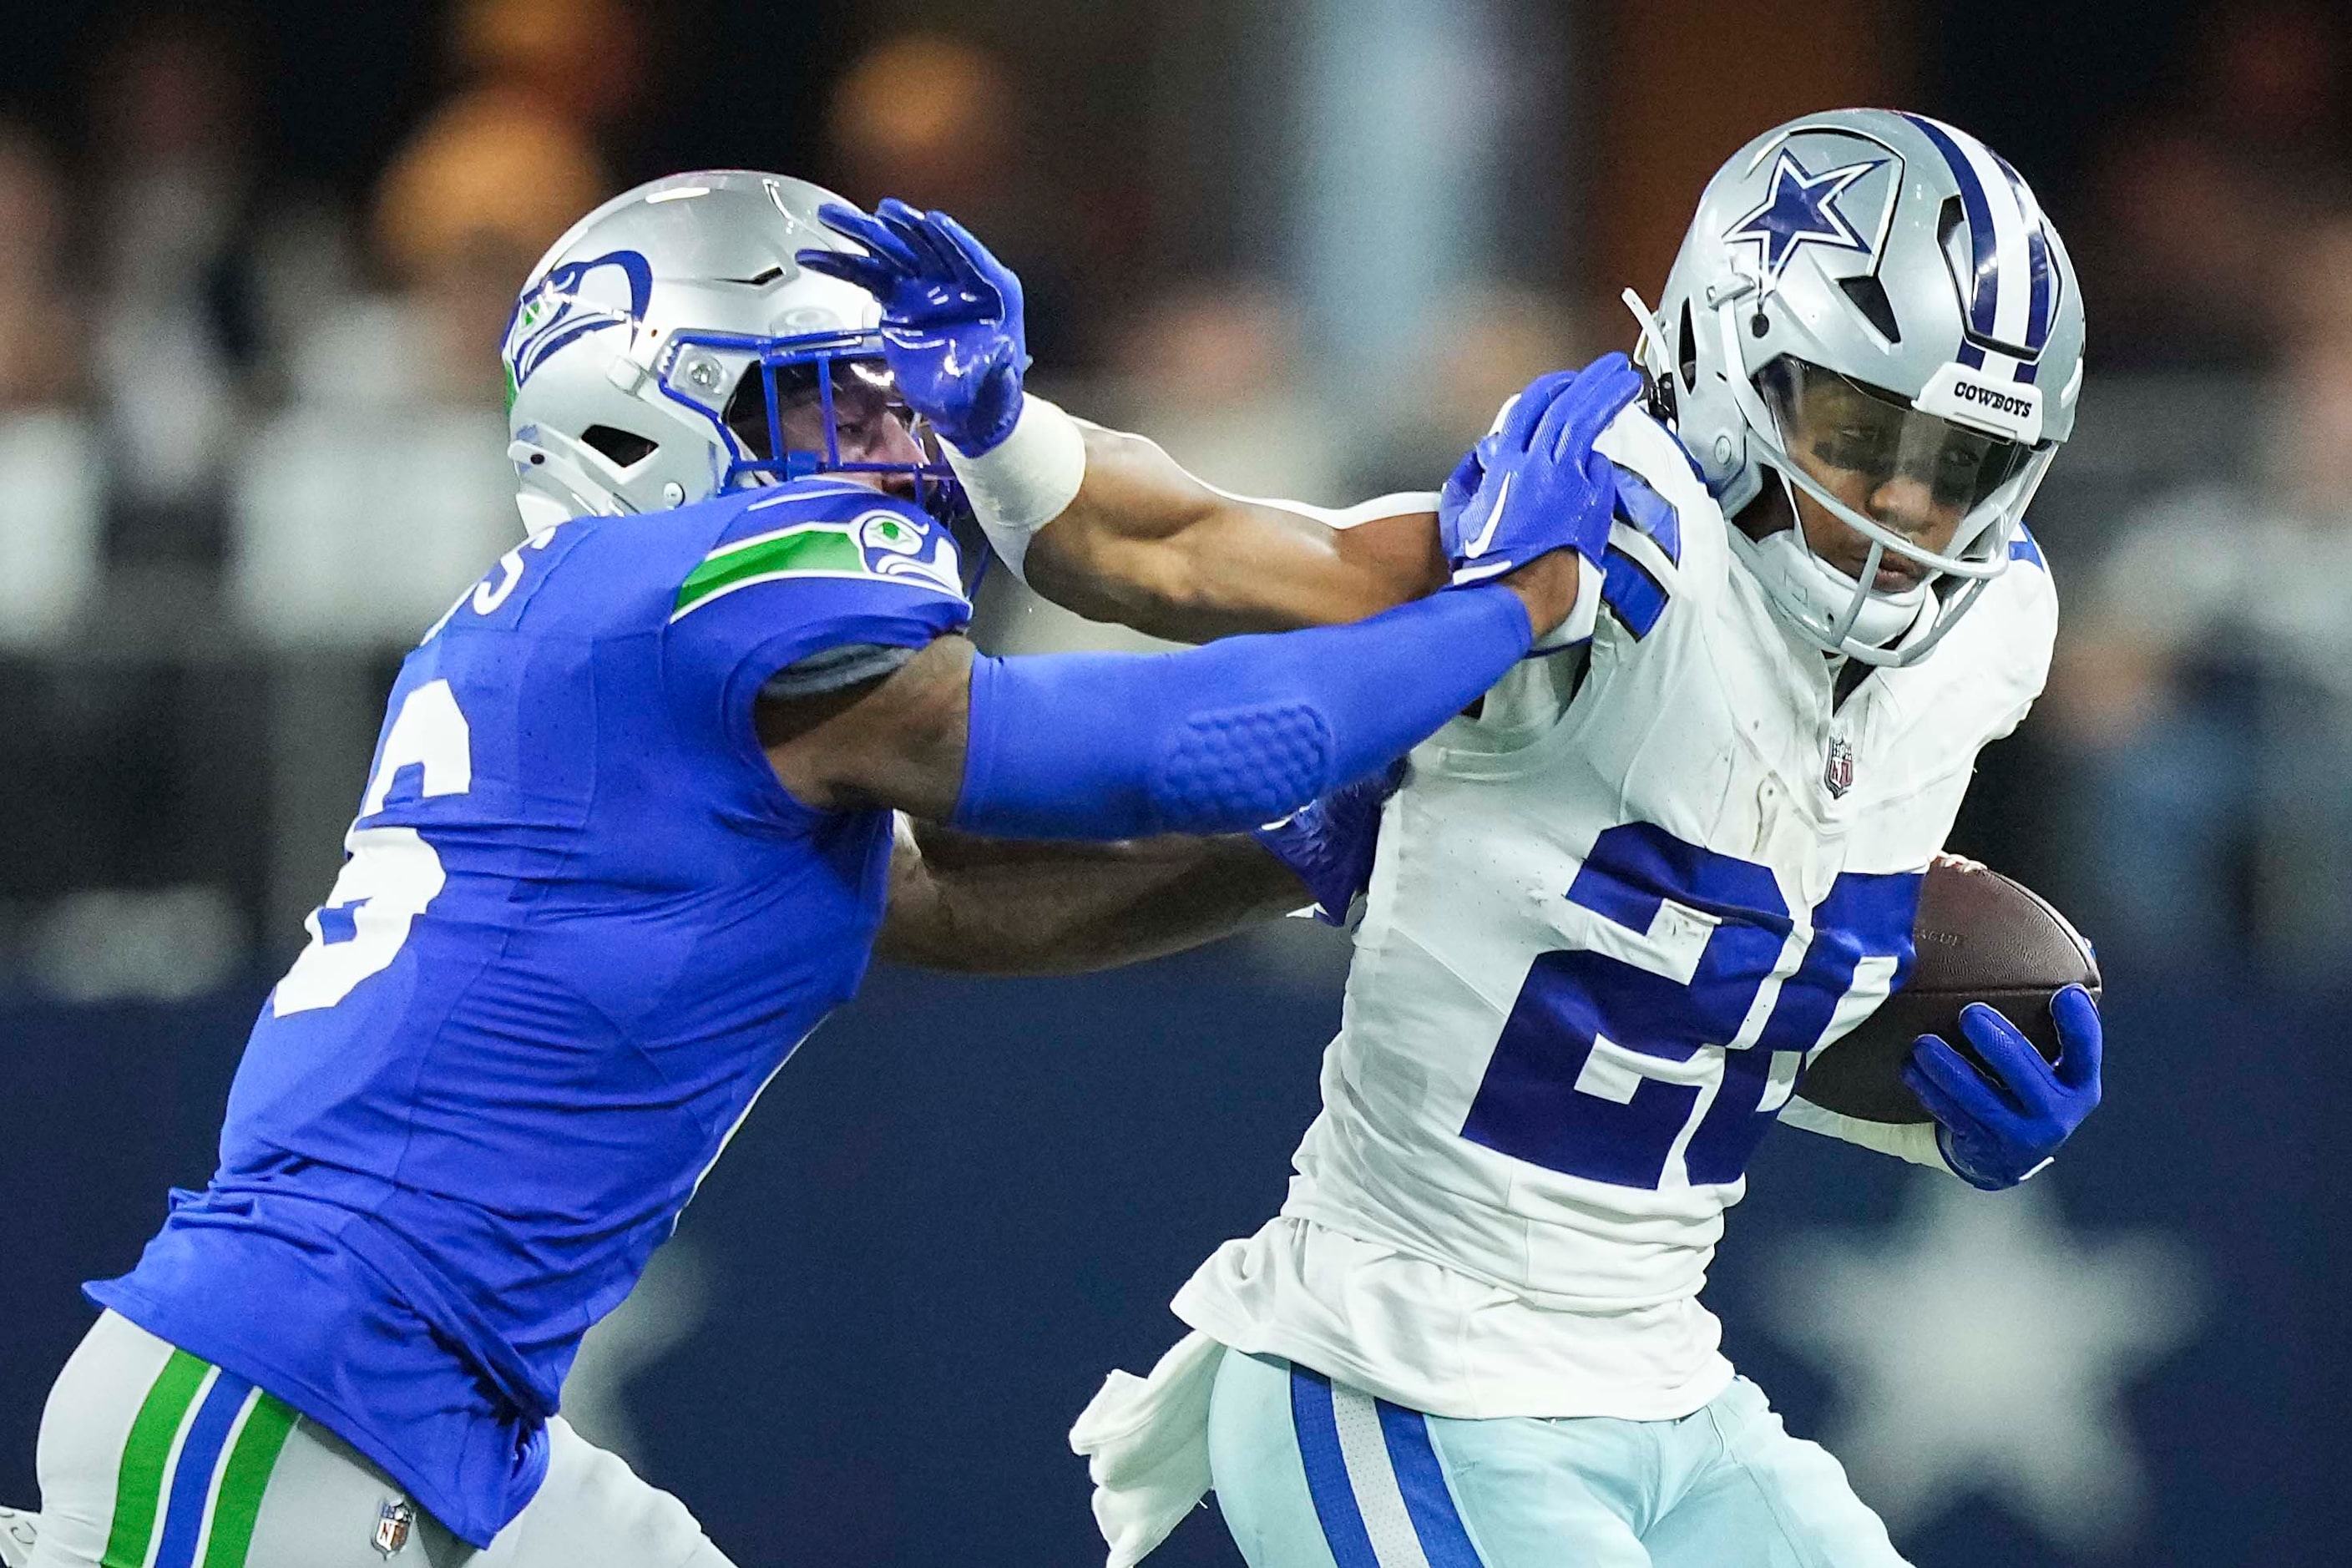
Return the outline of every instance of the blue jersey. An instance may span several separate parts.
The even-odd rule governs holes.
[[[89,1294],[159,1336],[254,1382],[353,1442],[460,1536],[481,1546],[528,1501],[544,1472],[547,1420],[584,1331],[624,1299],[755,1099],[797,1043],[859,985],[883,911],[890,815],[813,811],[781,788],[753,731],[756,693],[776,673],[832,648],[917,648],[970,618],[947,531],[916,509],[840,481],[805,480],[664,513],[569,521],[507,555],[404,661],[335,889],[310,921],[312,941],[262,1008],[232,1089],[217,1172],[203,1194],[182,1194],[135,1271]]]

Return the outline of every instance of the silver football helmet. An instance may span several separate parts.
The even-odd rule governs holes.
[[[831,193],[791,177],[747,171],[702,171],[659,178],[605,202],[557,240],[529,276],[503,340],[510,438],[524,524],[533,534],[573,516],[649,511],[685,505],[718,493],[830,470],[911,472],[920,499],[931,502],[953,483],[945,463],[898,464],[844,461],[834,412],[835,387],[850,377],[892,391],[881,353],[877,300],[857,287],[801,268],[794,254],[802,248],[856,249],[817,219]],[[823,447],[788,451],[780,411],[797,398],[814,399],[823,412]]]
[[[2082,380],[2084,317],[2076,278],[2063,243],[2017,171],[1969,134],[1917,114],[1861,108],[1807,116],[1759,135],[1707,184],[1654,314],[1628,294],[1644,328],[1637,353],[1664,395],[1677,432],[1728,516],[1754,500],[1769,470],[1787,488],[1792,513],[1801,494],[1863,536],[1868,554],[1852,574],[1817,554],[1798,525],[1753,541],[1735,527],[1731,542],[1787,620],[1824,651],[1896,667],[1924,657],[2009,563],[2021,517],[2073,423]]]

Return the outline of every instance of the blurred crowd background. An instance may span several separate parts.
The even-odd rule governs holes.
[[[2352,934],[2352,106],[2342,8],[2306,0],[2145,5],[2126,29],[2097,8],[1825,0],[1794,18],[1761,0],[1675,5],[1240,0],[764,5],[739,0],[387,0],[357,8],[238,1],[59,8],[24,22],[0,76],[0,982],[83,996],[191,994],[287,951],[322,880],[394,657],[512,536],[494,349],[520,279],[548,240],[606,194],[694,163],[782,168],[868,202],[889,193],[954,210],[1024,274],[1040,384],[1093,415],[1146,429],[1223,484],[1330,502],[1431,483],[1528,375],[1628,342],[1619,288],[1654,294],[1704,174],[1755,129],[1805,107],[1844,101],[1916,103],[1979,131],[2026,172],[2072,244],[2089,304],[2091,374],[2080,429],[2034,516],[2071,606],[2058,674],[2038,721],[1990,761],[1963,839],[2056,896],[2108,950],[2286,973],[2325,965]],[[989,624],[1009,641],[1073,633],[998,606]]]
[[[2021,736],[1989,753],[1958,845],[2050,893],[2123,969],[2279,993],[2336,973],[2352,935],[2352,23],[2326,0],[2055,7],[2039,0],[223,0],[178,5],[92,3],[16,14],[0,63],[0,995],[43,1006],[246,1000],[302,940],[301,918],[328,887],[394,667],[422,628],[517,535],[495,351],[518,284],[549,240],[607,194],[681,166],[761,166],[953,211],[1024,275],[1039,387],[1087,415],[1146,431],[1227,487],[1333,503],[1437,482],[1501,399],[1536,372],[1630,343],[1620,288],[1654,298],[1704,177],[1753,132],[1799,110],[1855,101],[1913,105],[1977,131],[2026,174],[2069,242],[2087,297],[2090,366],[2078,428],[2032,515],[2069,609],[2050,693]],[[983,622],[1006,647],[1089,637],[1064,617],[1003,597]],[[1328,992],[1345,949],[1283,937],[1253,960]]]

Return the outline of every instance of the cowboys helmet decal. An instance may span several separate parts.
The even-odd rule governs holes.
[[[1725,237],[1728,245],[1753,247],[1759,276],[1767,289],[1776,283],[1798,252],[1809,244],[1867,256],[1874,249],[1887,201],[1884,196],[1869,215],[1869,233],[1863,232],[1841,205],[1840,198],[1872,174],[1889,165],[1891,159],[1871,159],[1812,173],[1786,146],[1778,151],[1766,197],[1729,228]]]

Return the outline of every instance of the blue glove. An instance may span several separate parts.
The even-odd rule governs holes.
[[[1023,407],[1022,376],[1027,366],[1021,282],[956,221],[941,212],[921,213],[902,202],[886,197],[870,216],[845,204],[827,203],[819,210],[825,226],[865,247],[866,255],[821,248],[798,251],[800,265],[863,288],[881,303],[885,357],[906,402],[968,458],[981,456],[1009,437]]]
[[[2050,1004],[2061,1044],[2060,1059],[2054,1068],[2014,1026],[1991,1006],[1974,1003],[1961,1011],[1960,1027],[1997,1081],[1990,1081],[1938,1036],[1920,1037],[1902,1073],[1903,1080],[1937,1121],[1938,1143],[1948,1164],[1971,1184],[1988,1191],[2014,1185],[2045,1163],[2101,1100],[2102,1026],[2096,1005],[2084,987],[2074,985],[2058,992]]]
[[[1613,467],[1591,447],[1619,412],[1643,392],[1643,380],[1622,353],[1612,353],[1579,372],[1557,372],[1539,377],[1504,408],[1493,430],[1476,444],[1447,480],[1441,493],[1439,514],[1442,542],[1457,585],[1508,573],[1553,550],[1569,547],[1597,565],[1606,549],[1616,496]]]
[[[1382,805],[1402,784],[1407,766],[1401,757],[1384,770],[1338,789],[1282,819],[1255,830],[1254,837],[1298,877],[1316,899],[1315,918],[1328,925],[1344,926],[1355,898],[1368,889],[1377,848]]]

